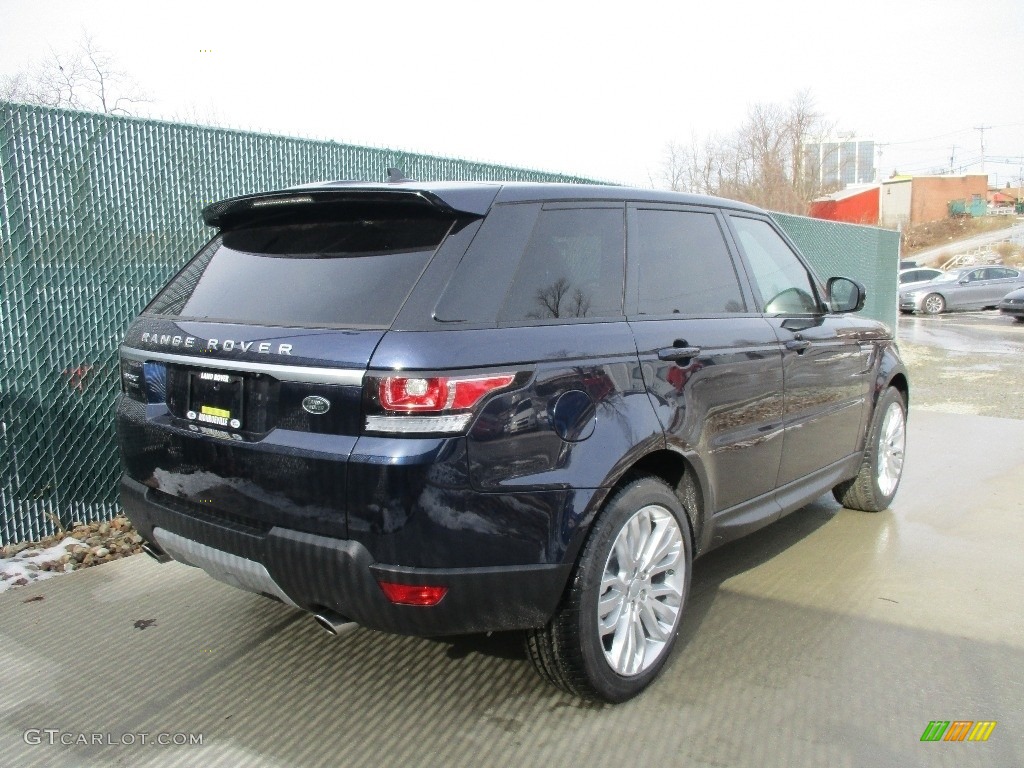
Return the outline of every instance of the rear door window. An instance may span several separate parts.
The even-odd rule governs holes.
[[[383,217],[255,226],[220,233],[183,269],[146,309],[146,313],[250,324],[306,327],[388,327],[453,222],[449,219],[437,217]]]
[[[1012,279],[1016,278],[1018,274],[1015,270],[997,267],[991,267],[986,270],[986,277],[989,279]]]

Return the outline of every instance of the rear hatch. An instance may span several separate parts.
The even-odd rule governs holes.
[[[148,486],[151,500],[186,514],[261,533],[276,525],[337,537],[346,537],[346,465],[361,428],[362,378],[373,352],[439,247],[466,216],[422,195],[331,192],[298,195],[278,193],[229,201],[207,209],[207,220],[223,230],[165,287],[129,329],[121,349],[122,399],[119,409],[118,432],[127,476]]]

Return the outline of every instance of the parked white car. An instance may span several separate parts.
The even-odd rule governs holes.
[[[931,281],[939,277],[943,274],[942,270],[934,268],[922,267],[900,269],[898,282],[901,287],[908,284]]]

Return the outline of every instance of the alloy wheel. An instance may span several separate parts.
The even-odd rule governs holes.
[[[676,630],[683,605],[683,592],[686,582],[686,561],[682,534],[677,520],[666,508],[653,504],[639,508],[619,531],[604,566],[596,618],[606,661],[616,673],[626,676],[636,675],[647,669],[659,659]]]
[[[906,433],[903,409],[898,403],[894,402],[889,404],[884,417],[879,438],[877,470],[877,480],[879,489],[886,497],[894,491],[900,479],[904,462]]]

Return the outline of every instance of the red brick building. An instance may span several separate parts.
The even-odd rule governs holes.
[[[964,211],[971,212],[979,209],[984,213],[988,181],[986,175],[966,175],[962,176],[923,176],[891,178],[881,183],[879,222],[880,226],[893,228],[911,226],[944,219],[949,216],[949,202],[962,201]]]

